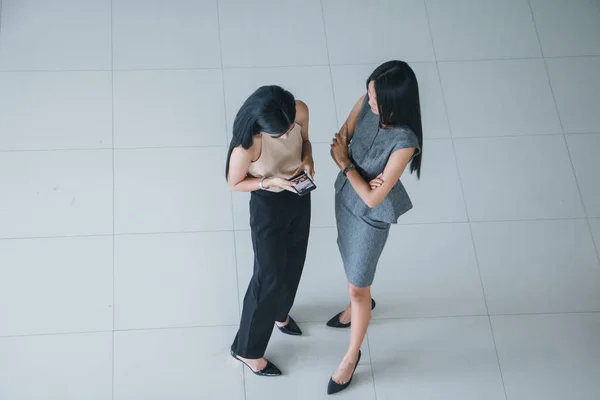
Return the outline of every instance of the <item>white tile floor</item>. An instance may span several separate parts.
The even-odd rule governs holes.
[[[346,304],[344,275],[335,243],[332,184],[336,171],[328,155],[328,141],[364,88],[364,79],[377,63],[396,58],[411,62],[420,80],[425,138],[423,179],[403,178],[416,206],[392,231],[373,290],[378,303],[354,385],[341,397],[364,400],[594,400],[600,398],[600,69],[600,1],[589,0],[0,0],[0,400],[187,399],[225,400],[324,399],[327,380],[347,345],[348,333],[327,329],[323,322]],[[231,194],[223,180],[227,139],[236,110],[251,90],[262,84],[282,84],[309,104],[319,189],[314,194],[314,215],[308,261],[293,314],[307,335],[294,339],[275,333],[267,354],[285,371],[284,378],[256,378],[227,356],[253,262],[248,229],[247,194]]]

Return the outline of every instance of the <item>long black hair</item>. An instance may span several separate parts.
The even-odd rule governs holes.
[[[420,179],[423,143],[423,133],[421,117],[418,84],[415,73],[407,63],[402,61],[389,61],[376,68],[366,81],[367,89],[372,80],[374,84],[381,125],[392,127],[406,126],[411,129],[417,137],[421,152],[412,158],[410,165],[410,173],[415,172]]]
[[[246,150],[252,146],[253,142],[253,137],[263,132],[274,135],[283,134],[289,130],[296,117],[296,105],[294,96],[289,92],[278,86],[272,85],[259,87],[244,103],[239,110],[234,120],[232,137],[228,152],[226,164],[226,180],[228,177],[230,159],[233,149],[241,145]]]

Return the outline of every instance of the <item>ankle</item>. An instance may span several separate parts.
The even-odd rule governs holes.
[[[248,358],[242,357],[238,355],[236,355],[236,358],[249,362],[256,362],[261,360],[265,357],[252,358]]]
[[[347,353],[345,354],[344,359],[345,360],[353,363],[357,361],[359,353],[359,351],[358,349],[354,350],[355,349],[349,349]]]

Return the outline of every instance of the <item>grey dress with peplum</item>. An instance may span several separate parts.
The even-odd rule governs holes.
[[[348,281],[353,285],[359,287],[366,287],[372,284],[377,264],[387,240],[391,223],[395,224],[400,216],[412,208],[412,203],[401,181],[396,182],[387,196],[379,205],[369,208],[359,196],[345,176],[340,172],[335,182],[335,208],[338,236],[337,241]],[[362,177],[368,182],[382,173],[391,154],[400,149],[415,148],[415,156],[421,151],[417,137],[410,128],[404,126],[385,129],[380,127],[379,117],[372,112],[368,104],[368,96],[365,97],[349,147],[349,155]]]

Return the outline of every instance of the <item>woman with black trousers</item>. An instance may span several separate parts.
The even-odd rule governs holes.
[[[275,323],[281,332],[292,335],[302,335],[301,330],[289,314],[293,304],[303,269],[307,250],[311,212],[311,202],[310,193],[299,197],[288,180],[303,171],[312,178],[314,174],[314,166],[311,144],[308,137],[308,109],[303,102],[295,100],[292,94],[277,86],[262,86],[245,101],[236,116],[226,166],[226,177],[229,185],[234,191],[251,192],[250,207],[250,224],[254,256],[254,271],[245,296],[239,329],[231,348],[232,356],[246,365],[258,376],[277,376],[283,374],[276,366],[263,357]]]

